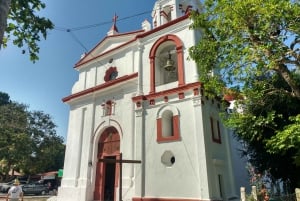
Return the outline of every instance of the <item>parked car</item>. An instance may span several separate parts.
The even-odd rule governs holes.
[[[0,191],[3,193],[7,193],[9,189],[13,186],[14,180],[6,183],[4,183],[2,184],[1,187]],[[26,185],[27,181],[23,180],[19,180],[21,188],[25,183]]]
[[[23,184],[22,189],[24,194],[31,194],[40,195],[44,195],[49,193],[49,190],[47,186],[42,184],[36,183],[32,183],[24,185]]]
[[[58,181],[55,179],[44,179],[37,181],[37,183],[45,185],[48,187],[49,191],[57,190],[58,186]]]

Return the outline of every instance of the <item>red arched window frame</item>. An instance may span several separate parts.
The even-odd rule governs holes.
[[[110,68],[106,70],[104,78],[104,81],[107,82],[112,80],[116,78],[118,74],[117,67],[110,67]]]
[[[165,36],[164,36],[157,40],[152,47],[150,53],[149,57],[150,59],[150,94],[155,93],[155,56],[158,49],[160,45],[168,41],[172,41],[175,44],[176,48],[177,57],[178,69],[178,86],[182,86],[185,84],[184,75],[183,56],[183,46],[181,41],[176,35],[172,35],[170,34]]]
[[[179,125],[179,117],[178,115],[174,115],[172,118],[172,122],[168,122],[171,123],[173,127],[172,130],[173,132],[171,136],[164,136],[163,129],[163,121],[162,117],[157,119],[157,142],[163,142],[176,141],[180,140]]]

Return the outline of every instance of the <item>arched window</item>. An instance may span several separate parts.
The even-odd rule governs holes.
[[[151,49],[149,57],[150,59],[150,93],[155,93],[157,89],[156,90],[156,86],[160,86],[166,84],[177,81],[177,86],[183,86],[185,83],[184,79],[183,54],[183,49],[181,40],[176,36],[171,34],[162,37],[154,43]]]
[[[179,120],[179,116],[178,111],[175,107],[169,106],[168,106],[161,108],[161,109],[158,114],[157,123],[157,142],[176,141],[180,140],[180,135]]]
[[[173,115],[172,111],[167,110],[163,112],[162,117],[162,136],[165,137],[169,137],[174,136],[173,125]]]

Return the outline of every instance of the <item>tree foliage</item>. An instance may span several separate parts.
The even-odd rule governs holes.
[[[8,176],[8,172],[13,169],[29,175],[58,169],[63,167],[65,145],[63,143],[63,138],[56,134],[56,126],[49,115],[44,113],[41,111],[28,111],[28,106],[15,102],[9,100],[9,96],[4,93],[0,93],[0,99],[6,104],[0,104],[0,161],[1,171],[3,175]]]
[[[281,130],[276,131],[276,135],[272,137],[268,142],[267,140],[267,147],[269,147],[271,153],[276,153],[281,152],[285,153],[291,149],[296,150],[296,153],[294,157],[295,161],[295,162],[299,167],[300,165],[300,148],[299,150],[300,144],[300,114],[296,115],[298,116],[293,116],[289,117],[290,124],[285,125],[283,129]]]
[[[34,173],[38,172],[42,169],[44,171],[57,170],[63,167],[64,151],[65,147],[63,143],[63,138],[56,135],[56,129],[55,131],[56,126],[51,119],[49,115],[44,113],[40,111],[35,111],[28,113],[30,114],[28,119],[29,123],[28,129],[28,133],[31,137],[31,152],[28,156],[27,161],[26,159],[22,165],[23,171],[27,173]]]
[[[258,77],[267,73],[279,74],[290,87],[290,91],[274,89],[269,93],[287,93],[300,99],[300,87],[296,83],[291,73],[300,67],[299,44],[300,40],[299,36],[300,32],[300,6],[298,1],[293,3],[289,0],[248,0],[244,1],[234,0],[205,0],[203,12],[195,13],[192,17],[194,21],[193,28],[201,27],[203,37],[200,43],[196,46],[190,49],[190,54],[192,58],[198,61],[201,74],[201,80],[205,81],[207,87],[214,84],[208,89],[219,93],[223,92],[225,86],[232,85],[243,85],[249,78]],[[220,72],[219,77],[212,78],[208,75],[210,71]],[[216,88],[215,81],[221,86]]]
[[[300,145],[300,129],[299,125],[300,95],[300,2],[291,0],[204,0],[202,11],[192,13],[193,29],[199,29],[202,37],[198,44],[189,49],[190,57],[198,63],[199,68],[200,80],[204,85],[207,95],[223,97],[228,94],[235,96],[237,105],[242,106],[242,112],[237,110],[229,115],[224,115],[225,124],[234,130],[237,137],[247,144],[246,154],[254,165],[262,172],[268,170],[277,179],[290,180],[295,186],[300,177]]]
[[[1,92],[0,93],[0,106],[6,104],[8,104],[10,102],[10,98],[8,94]]]
[[[295,119],[299,115],[300,107],[299,101],[297,98],[276,93],[272,94],[266,94],[268,90],[265,90],[269,85],[276,86],[278,85],[288,90],[287,84],[279,76],[275,76],[271,79],[265,77],[263,82],[257,82],[253,79],[253,86],[249,89],[245,89],[245,94],[246,94],[252,97],[241,101],[245,106],[242,113],[234,112],[225,121],[226,125],[234,129],[238,138],[247,143],[247,148],[243,154],[247,156],[256,169],[261,172],[269,172],[274,179],[280,179],[291,183],[294,188],[300,180],[300,167],[297,162],[299,159],[299,141],[299,128],[300,128]],[[298,129],[298,133],[294,132]],[[284,134],[288,132],[288,136]],[[291,128],[292,130],[286,129]]]
[[[14,103],[6,104],[0,106],[0,158],[2,162],[4,173],[7,177],[9,171],[12,169],[15,169],[17,163],[22,160],[25,155],[27,155],[30,147],[28,147],[29,138],[26,132],[27,120],[27,114],[25,110],[26,106],[21,104],[16,103],[12,102]]]
[[[45,4],[39,0],[2,0],[0,3],[0,13],[6,13],[9,15],[0,14],[0,21],[3,25],[2,28],[2,31],[0,27],[0,36],[3,36],[4,30],[6,33],[3,38],[0,37],[0,49],[2,44],[6,48],[8,40],[12,38],[13,44],[21,48],[25,46],[23,53],[28,51],[30,58],[33,62],[39,59],[38,57],[39,49],[38,43],[42,37],[46,40],[47,32],[48,30],[53,29],[54,25],[50,20],[44,17],[39,16],[38,13],[41,10],[45,8]],[[6,28],[5,31],[3,28]]]

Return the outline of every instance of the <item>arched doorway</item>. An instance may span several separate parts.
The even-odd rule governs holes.
[[[118,179],[119,165],[116,163],[105,163],[98,161],[101,159],[120,159],[120,137],[118,132],[115,127],[110,127],[105,129],[100,138],[98,144],[98,152],[97,157],[98,159],[96,173],[96,177],[94,195],[94,200],[114,201],[116,196],[116,187],[118,187]]]

